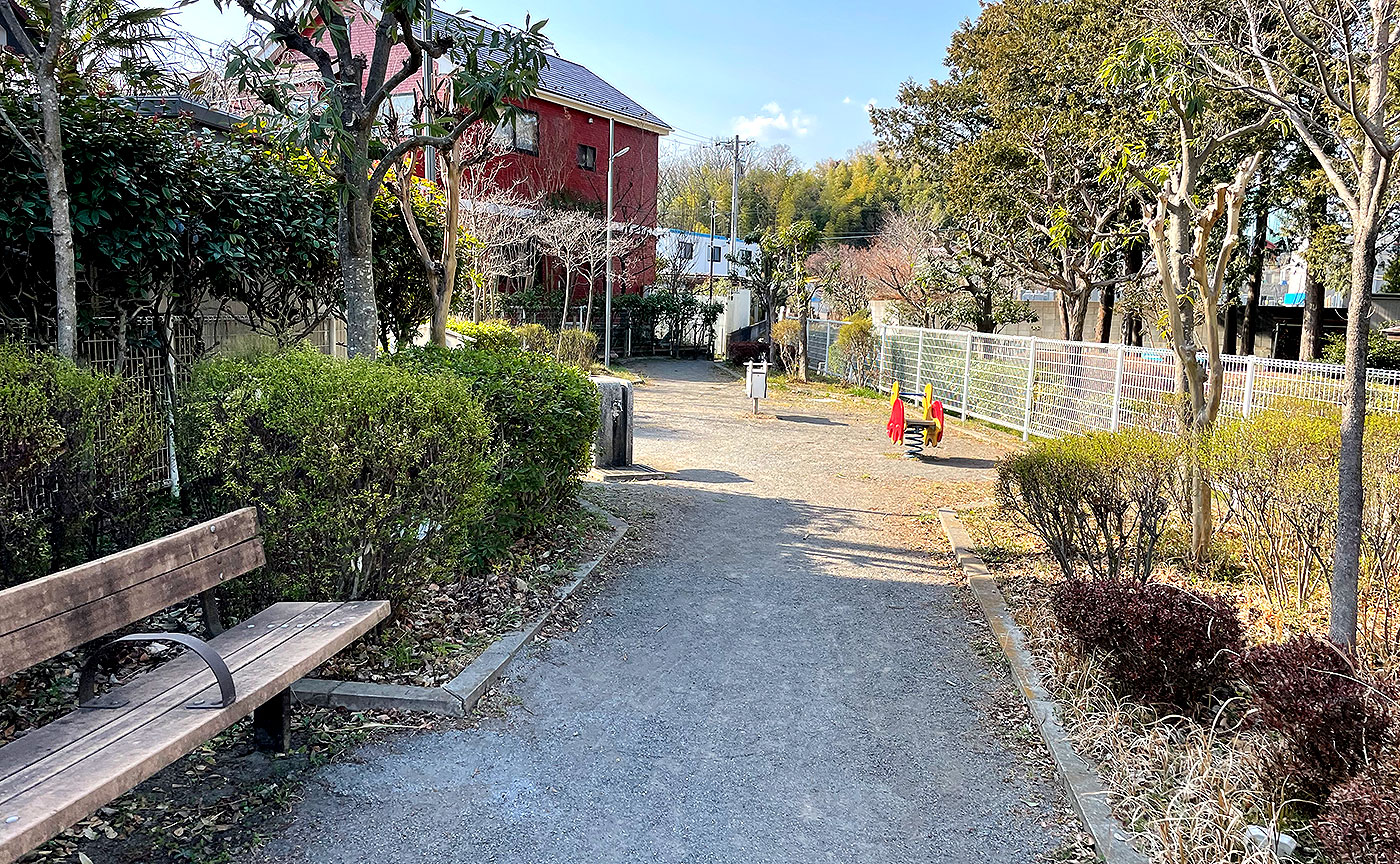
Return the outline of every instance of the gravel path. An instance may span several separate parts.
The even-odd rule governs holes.
[[[614,506],[643,525],[644,551],[618,567],[580,615],[579,630],[535,650],[508,670],[506,715],[475,727],[401,738],[318,774],[286,827],[262,852],[264,860],[294,862],[734,862],[1025,862],[1056,849],[1063,833],[1057,791],[992,731],[1004,712],[1005,681],[979,658],[962,588],[945,555],[910,550],[911,520],[903,514],[930,485],[987,480],[996,446],[955,432],[927,463],[898,459],[869,403],[778,398],[763,406],[777,417],[750,418],[741,383],[707,363],[655,362],[641,368],[652,380],[637,389],[636,460],[671,473],[667,482],[608,486]]]

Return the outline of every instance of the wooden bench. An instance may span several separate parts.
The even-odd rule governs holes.
[[[7,864],[91,813],[251,713],[257,747],[284,751],[289,745],[290,686],[388,616],[389,602],[279,603],[205,642],[182,634],[133,634],[90,651],[79,679],[78,709],[0,748],[0,862]],[[104,636],[261,566],[265,556],[254,509],[240,510],[149,543],[0,592],[0,679]],[[110,645],[165,641],[191,649],[167,663],[99,696],[93,690],[99,660]]]

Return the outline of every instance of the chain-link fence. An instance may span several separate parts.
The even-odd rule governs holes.
[[[918,399],[928,384],[947,410],[1032,435],[1047,437],[1093,430],[1115,430],[1123,426],[1165,429],[1174,424],[1175,355],[1165,349],[894,326],[873,327],[869,346],[853,348],[870,356],[844,357],[838,339],[845,322],[809,321],[808,356],[811,369],[885,392],[897,381],[902,393]],[[1302,404],[1340,406],[1344,400],[1345,376],[1343,366],[1252,357],[1224,356],[1220,416],[1245,416],[1268,408]],[[1385,370],[1368,371],[1368,410],[1378,413],[1400,413],[1400,372]]]
[[[214,348],[250,334],[249,328],[237,320],[222,315],[203,318],[173,318],[169,323],[170,354],[163,351],[161,337],[152,319],[130,320],[123,334],[118,332],[114,322],[97,322],[97,326],[81,334],[75,346],[75,361],[81,366],[108,374],[120,375],[127,383],[123,398],[135,401],[151,421],[150,427],[155,433],[145,445],[141,476],[134,480],[168,486],[172,480],[169,433],[170,405],[166,393],[175,394],[187,383],[194,362]],[[40,510],[50,505],[55,491],[34,477],[9,478],[6,484],[13,506],[20,510]],[[309,333],[306,340],[321,352],[344,357],[344,323],[331,316]],[[35,346],[41,342],[22,329],[0,333]],[[95,450],[100,459],[108,440],[104,425],[99,421]],[[44,344],[52,341],[49,333]]]

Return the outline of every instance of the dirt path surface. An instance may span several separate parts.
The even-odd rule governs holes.
[[[656,362],[639,368],[651,380],[637,389],[636,460],[670,473],[666,482],[607,486],[608,503],[641,526],[640,538],[579,615],[578,630],[532,650],[508,670],[505,715],[471,728],[402,738],[321,772],[259,860],[298,862],[734,862],[1028,862],[1054,850],[1061,843],[1063,806],[1056,787],[992,730],[1013,711],[1004,679],[980,657],[960,580],[943,553],[912,550],[912,507],[937,482],[949,495],[986,494],[962,484],[986,480],[999,450],[993,442],[954,432],[927,463],[900,459],[871,403],[805,397],[764,403],[769,418],[750,418],[741,383],[707,363]]]

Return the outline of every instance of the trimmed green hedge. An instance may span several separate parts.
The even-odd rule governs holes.
[[[151,452],[161,433],[141,395],[119,378],[82,369],[68,361],[0,339],[0,497],[0,588],[43,576],[157,536],[168,526],[172,510],[167,493],[153,483]]]
[[[583,373],[542,354],[526,351],[500,352],[469,348],[451,350],[429,347],[400,351],[389,360],[397,365],[425,372],[450,374],[470,387],[493,421],[494,439],[503,456],[492,480],[489,518],[493,526],[492,541],[478,550],[488,557],[502,550],[522,533],[548,522],[556,510],[577,494],[580,475],[588,469],[590,450],[599,419],[599,398],[595,387]]]
[[[250,358],[219,358],[198,365],[186,390],[178,423],[187,499],[205,516],[253,504],[263,517],[268,564],[261,572],[228,583],[239,613],[279,600],[400,599],[425,580],[459,578],[462,567],[476,557],[490,484],[500,454],[481,404],[466,383],[447,375],[426,375],[383,361],[332,359],[309,348]]]

